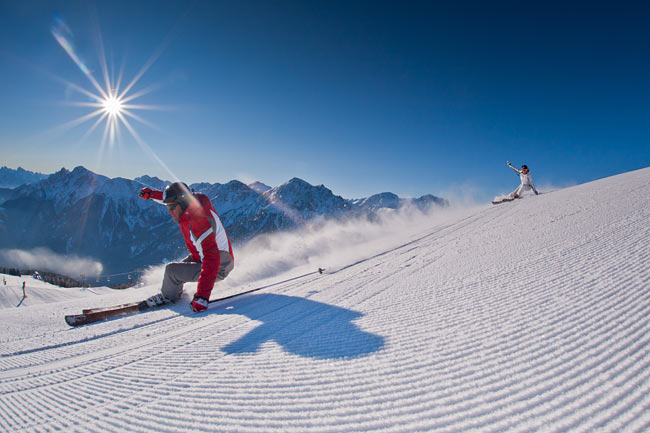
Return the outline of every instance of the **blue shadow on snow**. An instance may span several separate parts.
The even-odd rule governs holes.
[[[364,315],[358,312],[298,297],[273,294],[258,294],[226,303],[213,311],[218,314],[238,314],[263,323],[237,340],[225,346],[222,350],[229,354],[256,353],[262,344],[268,341],[274,341],[286,350],[299,356],[322,359],[354,358],[368,355],[382,349],[384,345],[384,337],[363,331],[352,322]]]

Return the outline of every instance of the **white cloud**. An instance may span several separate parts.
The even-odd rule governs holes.
[[[61,255],[53,252],[46,248],[36,248],[31,250],[9,249],[0,250],[0,263],[5,266],[23,269],[30,269],[45,270],[73,277],[78,277],[81,275],[92,276],[96,276],[101,274],[103,267],[101,263],[95,260],[80,257],[72,255]]]

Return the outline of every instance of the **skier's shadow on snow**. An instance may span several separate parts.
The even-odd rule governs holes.
[[[298,297],[273,294],[257,294],[241,299],[228,302],[213,310],[217,314],[232,314],[243,315],[253,320],[263,323],[237,340],[222,348],[226,353],[233,354],[254,353],[258,351],[261,345],[269,341],[273,341],[282,346],[286,351],[305,357],[321,359],[353,358],[365,356],[378,351],[384,347],[384,338],[361,330],[353,321],[364,315],[359,312]]]

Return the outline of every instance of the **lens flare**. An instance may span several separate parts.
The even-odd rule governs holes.
[[[90,82],[95,91],[89,90],[62,79],[72,89],[84,96],[86,101],[71,102],[67,105],[88,107],[93,111],[63,125],[64,129],[78,126],[93,119],[96,119],[82,139],[88,138],[103,122],[104,128],[100,150],[108,143],[111,148],[121,140],[121,127],[123,126],[143,150],[147,153],[175,179],[177,178],[166,165],[136,131],[129,118],[149,127],[156,127],[132,112],[136,110],[164,110],[170,107],[139,104],[134,104],[130,102],[153,91],[157,86],[152,85],[136,92],[130,92],[133,88],[162,53],[162,49],[156,50],[130,82],[122,88],[123,66],[119,72],[116,80],[109,71],[105,56],[101,34],[98,30],[99,56],[104,83],[103,87],[95,78],[92,71],[82,59],[76,50],[72,40],[73,34],[63,19],[56,16],[50,30],[55,39]],[[87,102],[89,99],[96,102]]]

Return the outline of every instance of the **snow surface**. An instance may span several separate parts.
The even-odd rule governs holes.
[[[64,288],[36,279],[29,275],[24,275],[20,277],[11,275],[0,274],[0,309],[9,308],[14,308],[18,306],[25,307],[46,303],[60,302],[70,300],[75,300],[81,298],[88,299],[88,302],[96,302],[96,296],[111,293],[115,293],[115,290],[105,287],[81,288]],[[23,297],[23,281],[25,284],[25,297]],[[1,341],[5,341],[3,336]],[[22,308],[21,312],[26,311]]]
[[[131,432],[467,432],[650,432],[650,168],[645,169],[505,204],[439,212],[423,219],[412,215],[389,215],[382,225],[357,222],[325,225],[315,232],[264,237],[236,253],[236,271],[213,291],[213,298],[249,288],[269,286],[257,292],[217,304],[201,315],[192,314],[185,303],[161,310],[128,316],[79,328],[68,328],[62,316],[92,307],[140,299],[158,290],[162,268],[152,269],[144,288],[33,305],[0,309],[0,431]],[[327,268],[324,275],[312,272],[319,266]]]

